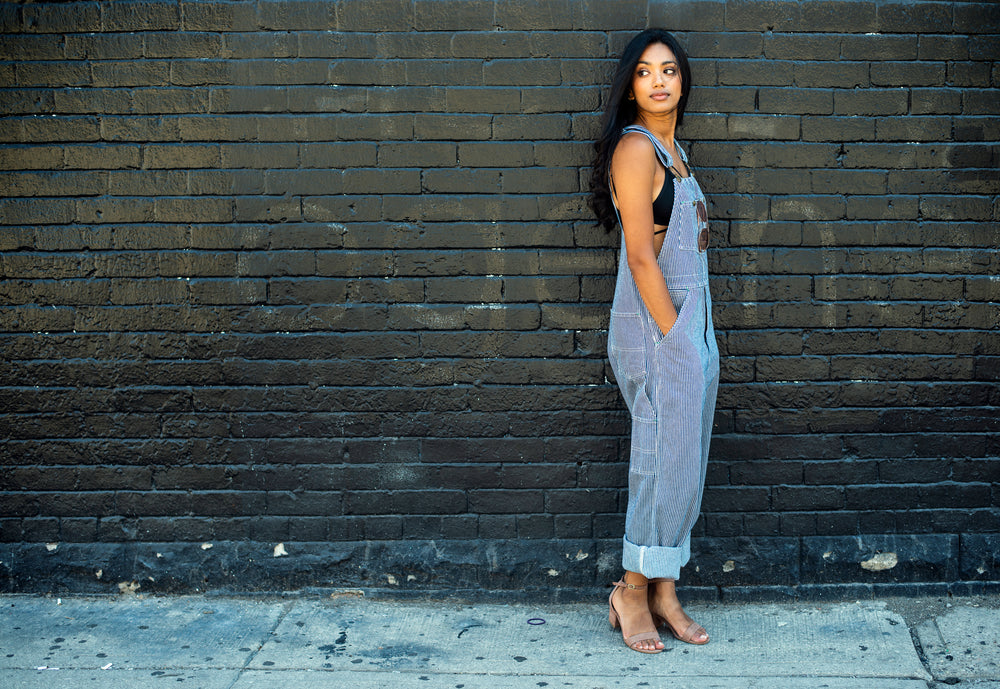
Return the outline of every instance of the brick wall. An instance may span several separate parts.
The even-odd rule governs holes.
[[[1000,388],[1000,228],[1000,4],[985,2],[650,2],[627,0],[353,0],[316,2],[153,1],[0,3],[0,301],[0,542],[3,590],[116,590],[117,582],[137,580],[144,590],[362,585],[393,588],[596,586],[617,575],[625,498],[628,420],[604,355],[617,241],[596,228],[585,204],[590,152],[610,68],[627,39],[649,24],[675,31],[692,57],[695,89],[681,136],[711,203],[711,273],[723,373],[709,475],[688,584],[721,587],[993,581],[1000,579]]]

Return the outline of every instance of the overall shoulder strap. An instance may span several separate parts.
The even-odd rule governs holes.
[[[647,137],[653,144],[658,158],[661,163],[669,172],[673,166],[672,158],[658,139],[648,130],[638,125],[630,125],[622,129],[623,134],[632,131],[641,133]],[[685,154],[681,151],[682,158],[686,162]],[[672,176],[675,173],[671,172]]]
[[[690,166],[686,152],[679,142],[675,142],[675,146],[683,162],[690,167]]]

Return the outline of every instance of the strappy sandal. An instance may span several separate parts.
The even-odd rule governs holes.
[[[652,654],[661,653],[663,649],[644,650],[635,646],[638,642],[649,640],[660,640],[658,633],[654,630],[650,632],[642,632],[626,637],[622,628],[622,634],[624,642],[630,649],[641,653]],[[613,604],[613,595],[618,587],[639,591],[646,589],[647,585],[637,586],[633,584],[626,583],[623,576],[622,579],[613,583],[613,588],[609,597],[609,619],[612,629],[618,629],[620,625],[619,615]]]
[[[710,639],[707,632],[704,627],[696,622],[692,621],[683,634],[678,635],[677,633],[664,617],[651,611],[654,624],[658,629],[665,625],[675,639],[694,645],[703,645],[708,643]],[[665,578],[650,578],[647,583],[657,583],[669,581],[674,581],[673,579]],[[704,634],[706,638],[702,641],[696,641],[693,639],[700,634]]]

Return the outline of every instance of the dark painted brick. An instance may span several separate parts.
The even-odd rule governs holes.
[[[335,14],[337,5],[317,1],[303,0],[296,0],[292,2],[282,2],[274,0],[264,0],[259,3],[258,12],[259,23],[262,28],[274,30],[326,30],[336,28],[337,22]]]
[[[497,25],[503,30],[565,30],[576,28],[575,23],[583,8],[567,0],[556,0],[541,4],[525,0],[498,0],[495,4],[495,10],[498,18]]]
[[[64,51],[63,37],[56,35],[34,35],[14,33],[10,35],[5,35],[2,48],[0,48],[0,58],[6,59],[25,60],[37,59],[42,60],[50,60],[63,57]]]
[[[251,31],[257,28],[257,14],[255,8],[244,3],[238,2],[210,0],[182,0],[181,5],[182,20],[181,25],[184,30],[197,31]]]
[[[879,30],[886,33],[937,33],[951,24],[954,7],[939,3],[923,2],[909,3],[893,2],[878,7],[878,20]]]
[[[543,512],[543,492],[536,490],[474,490],[469,492],[469,509],[473,512],[489,514],[526,513],[538,513]]]
[[[381,34],[297,31],[285,34],[280,33],[272,34],[272,41],[253,41],[250,34],[227,34],[224,38],[227,45],[240,46],[245,50],[268,49],[268,43],[283,45],[285,54],[280,56],[293,56],[297,53],[299,57],[308,58],[326,57],[343,59],[344,58],[367,57],[385,52],[376,48],[377,40],[393,34]]]
[[[819,62],[801,63],[795,63],[794,76],[795,84],[801,87],[827,87],[850,88],[860,87],[867,88],[871,85],[869,64],[861,62],[838,62],[835,70],[830,69],[828,63]]]
[[[858,532],[858,514],[855,512],[845,512],[831,512],[817,513],[816,518],[816,531],[818,535],[827,535]]]
[[[8,76],[5,80],[5,86],[14,86],[15,82],[20,86],[87,86],[92,83],[92,79],[85,64],[43,62],[23,62],[16,65],[16,80],[14,76],[14,66],[10,64]],[[165,67],[160,70],[166,75]]]
[[[918,60],[967,60],[969,56],[969,40],[968,36],[932,35],[921,35],[919,39],[918,52]]]
[[[853,116],[847,117],[833,117],[818,119],[805,119],[802,124],[802,140],[807,141],[830,141],[841,142],[845,140],[852,141],[871,141],[875,139],[875,118]],[[835,111],[838,106],[835,95]],[[849,104],[851,108],[856,107]]]
[[[841,57],[840,49],[842,40],[841,35],[773,33],[764,37],[764,57],[775,59],[804,60],[816,61],[837,60]],[[796,70],[809,64],[796,64]]]
[[[846,58],[852,60],[909,60],[916,59],[918,47],[918,37],[914,35],[898,35],[886,33],[878,34],[873,33],[864,35],[845,35],[842,40],[842,55]]]
[[[23,27],[26,31],[42,33],[84,32],[101,31],[101,10],[96,2],[78,2],[67,5],[54,5],[50,4],[36,5],[28,5],[23,10]]]
[[[889,115],[902,114],[907,111],[908,96],[906,91],[898,90],[862,89],[845,92],[838,91],[834,93],[834,112],[839,115]]]
[[[794,462],[744,462],[732,466],[732,480],[734,484],[769,485],[792,483],[799,483],[802,479],[802,464]]]
[[[954,6],[954,27],[956,32],[981,33],[988,33],[995,34],[1000,32],[1000,9],[993,5],[962,4]]]
[[[723,511],[757,512],[769,509],[770,499],[770,489],[760,487],[754,488],[735,488],[707,487],[704,492],[704,509],[714,512]]]
[[[806,3],[802,7],[802,24],[806,29],[819,32],[840,31],[847,24],[851,26],[853,31],[860,33],[869,33],[877,30],[877,23],[876,14],[877,6],[875,2],[858,2],[834,0],[820,0],[822,1]]]
[[[986,533],[982,534],[970,534],[962,537],[961,544],[961,556],[960,565],[962,569],[962,577],[966,579],[986,579],[995,576],[1000,566],[1000,558],[997,557],[999,541],[996,534]]]
[[[870,71],[872,85],[879,87],[906,86],[943,86],[945,81],[945,64],[937,62],[881,62],[872,65]]]
[[[167,0],[128,0],[103,7],[102,20],[104,31],[142,31],[179,29],[180,24],[180,10],[179,3]]]
[[[414,4],[415,28],[419,31],[431,30],[435,31],[452,30],[481,30],[492,25],[494,18],[494,3],[488,0],[458,0],[454,2],[442,3],[435,0],[417,0]]]
[[[843,489],[835,487],[807,487],[779,486],[774,489],[772,500],[774,509],[781,511],[840,509],[845,506]]]
[[[770,0],[766,2],[754,2],[750,0],[741,0],[734,2],[725,2],[725,25],[728,30],[736,32],[778,32],[792,30],[800,30],[801,24],[801,10],[800,3],[783,0]]]

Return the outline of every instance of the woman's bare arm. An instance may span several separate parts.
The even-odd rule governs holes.
[[[663,334],[667,333],[676,321],[677,313],[666,286],[663,274],[658,264],[654,238],[654,224],[652,208],[653,187],[657,166],[657,161],[652,143],[642,134],[632,132],[625,135],[618,144],[613,155],[611,168],[615,195],[622,223],[629,267],[643,302]],[[664,183],[671,183],[668,177]]]

